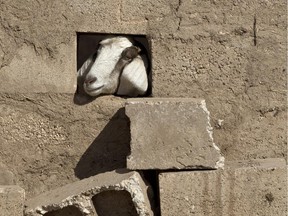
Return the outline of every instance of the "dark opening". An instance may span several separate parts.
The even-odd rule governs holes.
[[[140,172],[142,176],[145,180],[151,187],[152,192],[153,190],[153,195],[152,197],[148,197],[150,198],[150,202],[152,205],[152,206],[154,213],[155,216],[160,216],[160,200],[159,185],[159,181],[158,177],[160,172],[159,170],[141,170],[141,172]]]
[[[152,83],[151,62],[151,58],[150,45],[148,40],[146,36],[144,35],[139,35],[117,34],[112,34],[90,33],[84,33],[78,32],[77,35],[77,71],[88,58],[92,55],[96,53],[99,45],[99,42],[109,36],[126,36],[130,38],[132,38],[135,43],[134,45],[135,45],[141,48],[141,53],[143,53],[147,56],[148,60],[148,66],[147,70],[148,80],[148,88],[147,93],[143,96],[151,96],[152,94]]]
[[[81,216],[83,215],[79,209],[77,207],[73,206],[68,206],[62,209],[57,210],[49,212],[43,215],[46,216]]]
[[[116,191],[112,190],[114,191],[105,191],[100,193],[96,195],[92,198],[93,203],[98,216],[129,216],[136,216],[138,215],[134,205],[132,201],[131,195],[126,191]]]

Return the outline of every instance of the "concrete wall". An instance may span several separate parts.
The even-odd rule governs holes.
[[[287,215],[287,169],[286,162],[282,159],[276,159],[272,159],[241,161],[235,161],[232,163],[227,162],[224,170],[216,170],[184,172],[171,172],[161,173],[159,177],[161,208],[161,216],[172,216],[176,215],[187,216],[198,216],[203,215],[207,216],[254,215]]]
[[[26,190],[28,198],[59,186],[102,172],[126,166],[126,157],[129,153],[129,122],[122,109],[125,99],[108,96],[99,98],[84,106],[78,106],[73,103],[73,95],[76,85],[76,32],[120,33],[131,34],[146,34],[150,43],[152,55],[152,71],[153,85],[152,92],[154,97],[181,97],[204,98],[211,115],[211,123],[214,128],[214,139],[227,160],[286,157],[287,108],[286,103],[287,88],[286,53],[286,2],[270,0],[235,1],[199,0],[140,1],[130,0],[100,1],[61,0],[55,1],[33,0],[22,1],[14,0],[0,0],[0,127],[0,161],[14,173],[17,183]]]

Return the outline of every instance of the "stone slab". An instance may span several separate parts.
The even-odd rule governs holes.
[[[220,215],[224,216],[237,215],[287,215],[287,169],[285,159],[265,159],[267,160],[238,161],[225,164],[225,170],[221,169],[210,171],[168,172],[159,174],[159,180],[161,207],[161,216],[188,215],[202,215],[209,216]]]
[[[105,212],[109,212],[109,215],[127,215],[125,209],[130,209],[129,212],[135,212],[131,215],[148,216],[153,215],[152,208],[149,199],[152,195],[150,190],[143,180],[140,174],[134,171],[132,172],[122,169],[104,173],[69,184],[38,196],[26,202],[25,215],[28,216],[53,215],[57,215],[63,212],[67,214],[77,207],[77,211],[84,215],[92,216],[93,215],[105,215]],[[111,205],[111,199],[115,203],[122,203],[118,205]],[[119,206],[123,207],[119,210]]]
[[[0,185],[0,215],[7,216],[9,215],[14,216],[23,216],[23,211],[25,195],[25,191],[21,187],[14,185]]]
[[[131,153],[127,158],[127,167],[130,169],[205,169],[209,168],[215,169],[223,166],[225,159],[221,156],[219,148],[214,143],[212,135],[212,129],[210,125],[210,121],[209,112],[206,107],[205,101],[201,99],[177,98],[139,98],[137,99],[128,99],[126,104],[125,111],[130,120],[131,142]]]

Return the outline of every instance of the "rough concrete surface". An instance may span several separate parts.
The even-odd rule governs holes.
[[[161,216],[188,215],[211,215],[216,216],[220,215],[224,216],[237,215],[287,215],[287,167],[284,159],[267,159],[265,160],[255,160],[232,162],[231,164],[227,163],[224,170],[204,171],[173,172],[161,173],[159,176],[159,182],[161,202]]]
[[[202,169],[223,167],[224,163],[224,158],[220,155],[220,150],[213,141],[212,130],[210,123],[210,114],[206,107],[205,100],[201,99],[175,98],[141,98],[137,99],[128,99],[125,108],[125,114],[129,117],[130,123],[131,142],[130,144],[131,152],[127,159],[127,168],[132,169],[187,169],[198,168]]]
[[[3,216],[23,216],[23,211],[25,195],[25,191],[20,187],[15,185],[0,185],[0,215]]]
[[[76,32],[124,33],[129,34],[146,34],[150,43],[152,55],[152,92],[154,97],[192,97],[205,99],[211,115],[211,124],[214,129],[214,140],[220,148],[226,160],[242,160],[260,158],[287,157],[287,108],[286,103],[287,89],[286,48],[287,12],[286,1],[274,0],[228,1],[204,0],[144,0],[88,1],[72,0],[45,1],[41,0],[0,0],[0,75],[1,79],[0,92],[0,162],[4,164],[14,173],[17,183],[26,190],[29,197],[94,174],[126,166],[125,158],[129,153],[129,121],[122,111],[116,112],[124,105],[124,100],[112,97],[102,97],[85,106],[77,106],[73,104],[73,95],[61,92],[72,92],[76,83],[70,83],[76,73]],[[47,94],[30,94],[42,91]],[[8,77],[17,79],[7,81]]]
[[[31,199],[26,202],[25,207],[25,215],[32,216],[45,215],[50,212],[61,211],[65,208],[66,213],[68,216],[69,207],[76,208],[84,215],[95,215],[99,216],[104,215],[127,215],[152,216],[153,214],[149,198],[151,199],[152,197],[151,191],[143,180],[140,174],[134,171],[129,171],[122,169],[104,173],[69,184]]]
[[[7,169],[7,167],[0,163],[0,185],[14,185],[15,183],[15,179],[14,175],[11,171]]]
[[[0,89],[1,92],[56,92],[71,93],[75,92],[76,86],[76,74],[70,73],[75,70],[76,64],[74,55],[70,55],[70,57],[66,60],[60,64],[55,63],[58,60],[44,59],[37,55],[33,47],[25,45],[24,44],[15,55],[12,60],[9,66],[5,66],[1,69],[0,78],[2,82]],[[75,43],[70,43],[65,46],[61,46],[60,44],[58,48],[60,52],[75,53]],[[60,60],[64,54],[60,53],[58,57]]]
[[[24,188],[29,198],[43,192],[74,181],[119,168],[126,168],[126,158],[129,153],[130,132],[128,119],[125,115],[124,110],[124,100],[120,98],[110,97],[109,96],[100,98],[96,101],[85,106],[75,106],[72,101],[73,95],[45,94],[28,94],[10,95],[2,94],[0,97],[0,126],[1,130],[0,143],[0,160],[10,171],[14,173],[16,184]]]
[[[227,160],[241,160],[257,158],[286,157],[287,153],[286,149],[287,113],[286,99],[287,91],[287,80],[286,37],[287,22],[286,1],[274,0],[263,1],[259,0],[245,1],[222,1],[182,0],[178,6],[172,7],[170,13],[162,18],[150,23],[153,69],[153,96],[158,97],[187,97],[204,98],[211,113],[212,126],[217,129],[214,133],[215,143],[219,144],[221,150]]]

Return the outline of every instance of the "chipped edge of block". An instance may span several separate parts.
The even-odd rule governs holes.
[[[67,197],[60,202],[44,205],[29,209],[26,208],[24,212],[26,216],[41,216],[49,212],[54,211],[70,206],[74,206],[78,208],[80,212],[86,215],[94,215],[94,205],[91,199],[96,195],[102,192],[111,190],[118,191],[122,191],[120,190],[127,191],[131,195],[131,199],[137,212],[139,216],[146,216],[153,215],[153,211],[148,194],[145,198],[145,191],[142,190],[141,185],[142,184],[140,179],[142,178],[138,172],[134,171],[131,176],[127,179],[125,179],[118,183],[113,185],[104,186],[97,186],[90,188],[78,194]],[[148,187],[145,183],[144,186]]]
[[[124,185],[122,186],[131,194],[132,202],[133,202],[137,212],[139,215],[140,216],[144,216],[151,215],[153,211],[152,208],[148,193],[146,197],[145,196],[146,193],[142,191],[141,185],[143,182],[147,188],[148,186],[144,183],[144,179],[142,183],[140,179],[141,178],[142,178],[138,172],[135,172],[130,178],[121,182],[120,185]],[[147,209],[147,205],[145,205],[145,197],[148,202],[149,202],[150,209],[151,210]]]
[[[213,134],[213,128],[210,123],[210,113],[208,109],[207,108],[205,100],[204,99],[200,101],[200,106],[202,109],[207,115],[207,121],[208,127],[207,125],[206,129],[211,140],[212,144],[215,149],[219,154],[219,159],[216,163],[215,167],[216,169],[220,168],[224,168],[224,164],[225,160],[224,156],[221,154],[220,149],[215,143],[214,141]]]
[[[93,208],[91,203],[90,202],[89,196],[84,195],[82,194],[78,194],[80,195],[70,196],[65,199],[60,202],[62,203],[56,203],[40,206],[37,207],[32,209],[26,209],[24,210],[25,214],[23,215],[28,216],[41,216],[49,212],[56,211],[66,207],[73,206],[74,206],[82,213],[86,215],[93,213]]]
[[[174,98],[176,97],[168,98],[151,98],[144,97],[146,98],[130,98],[126,99],[125,104],[126,105],[132,104],[147,103],[151,103],[151,102],[159,104],[173,102],[191,102],[193,101],[198,103],[202,101],[204,99],[194,98]]]

